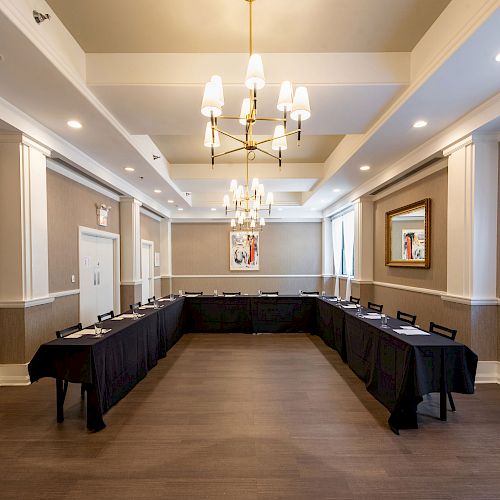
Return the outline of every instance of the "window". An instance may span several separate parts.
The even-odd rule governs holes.
[[[341,275],[354,276],[354,211],[350,210],[332,219],[332,233],[335,275]]]

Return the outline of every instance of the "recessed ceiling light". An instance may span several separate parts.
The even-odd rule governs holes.
[[[278,210],[279,211],[283,211],[283,208],[279,207]]]
[[[169,199],[169,200],[166,201],[170,204],[174,203],[174,200]]]
[[[131,167],[125,167],[124,170],[130,172],[134,172],[135,170],[135,168]]]
[[[428,123],[424,120],[417,120],[413,125],[414,128],[423,128],[423,127],[427,126]]]
[[[154,189],[154,192],[156,193],[160,193],[163,192],[159,189]]]
[[[496,61],[499,62],[500,62],[500,53],[498,53],[495,58]]]
[[[75,129],[80,129],[82,128],[82,124],[79,121],[75,120],[69,120],[67,123],[68,126]]]
[[[365,166],[361,166],[360,169],[362,171],[366,171],[370,170],[371,167],[367,165],[363,165]]]
[[[178,211],[182,211],[185,210],[181,207],[178,207],[177,209]]]
[[[338,188],[336,188],[332,190],[334,191],[332,192],[336,193],[340,192],[340,189]]]
[[[216,208],[213,208],[212,206],[211,211],[216,211]]]

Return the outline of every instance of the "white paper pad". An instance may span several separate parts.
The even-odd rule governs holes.
[[[63,338],[79,338],[85,335],[95,335],[95,330],[93,329],[85,329],[80,331],[79,331],[66,336]],[[103,329],[102,332],[103,334],[107,333],[112,330],[110,329]]]
[[[112,321],[120,321],[124,319],[124,317],[122,316],[119,316],[111,318]]]
[[[154,308],[154,305],[152,304],[151,305],[147,305],[141,306],[138,308],[142,310],[145,309],[149,309]]]
[[[356,305],[352,304],[352,305],[350,304],[348,305],[342,305],[342,308],[349,309],[356,309]]]
[[[368,315],[363,315],[362,318],[373,320],[379,320],[381,319],[381,315],[379,314],[366,314]]]
[[[158,300],[160,301],[159,302],[169,301],[173,301],[176,299],[174,298],[163,298]]]
[[[187,294],[184,296],[189,297],[196,297],[200,295],[201,294]]]
[[[277,294],[263,294],[260,296],[265,297],[276,297],[279,295]]]
[[[121,317],[124,318],[129,319],[133,319],[135,316],[132,314],[122,314]],[[136,316],[141,317],[145,316],[143,315],[145,314],[139,314]]]
[[[224,297],[235,297],[238,295],[234,294],[228,294],[224,295]]]
[[[430,333],[414,328],[406,328],[402,329],[394,329],[395,332],[399,334],[406,335],[430,335]]]

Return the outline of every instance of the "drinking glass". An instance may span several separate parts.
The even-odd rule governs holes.
[[[159,302],[156,298],[153,303],[154,309],[159,309]]]
[[[215,288],[213,293],[216,298],[218,295],[218,290],[216,289]]]
[[[94,325],[95,335],[96,337],[100,337],[102,336],[103,324],[104,323],[97,321]]]
[[[299,295],[302,295],[302,290],[299,290]]]
[[[135,320],[139,318],[138,314],[138,310],[136,306],[135,305],[132,311],[133,315],[133,319]]]
[[[357,316],[361,316],[362,314],[361,306],[360,304],[356,304],[356,310],[357,310],[356,314]]]
[[[388,328],[388,322],[386,314],[381,314],[381,328]]]
[[[174,294],[172,293],[171,292],[169,296],[170,300],[174,300],[175,298]]]
[[[326,292],[323,290],[321,293],[322,297],[325,297],[326,296]]]
[[[179,296],[182,297],[183,295],[183,291],[181,290],[179,290]]]
[[[258,295],[261,296],[262,295],[262,291],[260,290],[258,290]]]

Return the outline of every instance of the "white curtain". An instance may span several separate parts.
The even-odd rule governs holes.
[[[345,261],[346,267],[345,271],[347,275],[346,292],[345,299],[349,301],[351,294],[351,278],[354,273],[354,265],[353,261],[354,251],[354,212],[350,211],[344,215],[343,219],[344,237],[344,245]]]
[[[334,272],[336,276],[335,289],[334,293],[338,298],[340,295],[340,276],[342,265],[341,258],[342,260],[342,219],[343,218],[339,217],[332,220],[332,242],[333,246],[334,266]]]

